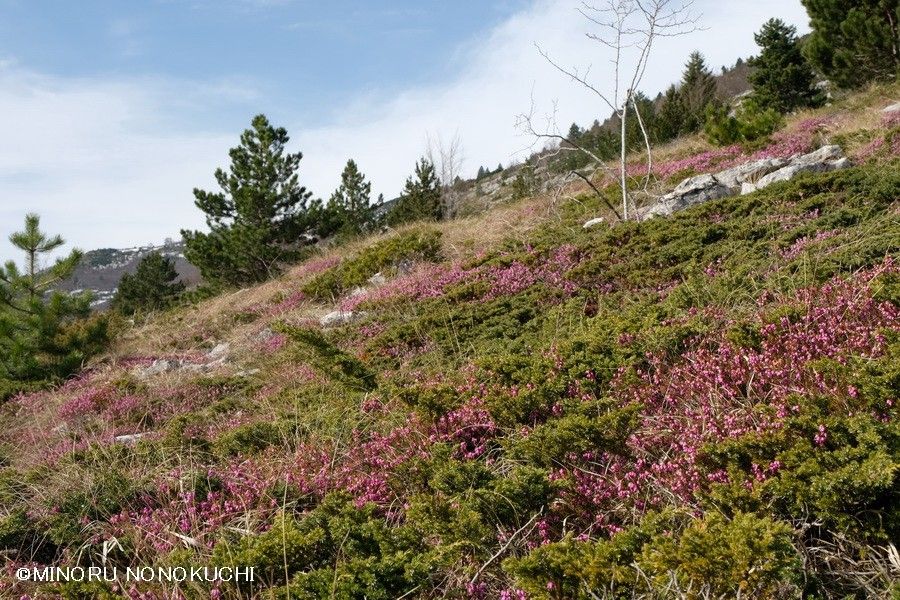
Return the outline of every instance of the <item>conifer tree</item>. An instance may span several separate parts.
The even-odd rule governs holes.
[[[707,66],[703,57],[697,50],[690,54],[689,60],[685,67],[679,92],[685,108],[685,119],[683,126],[683,132],[693,132],[699,130],[704,125],[707,105],[716,102],[716,80]]]
[[[175,268],[174,261],[158,252],[152,252],[141,259],[134,274],[125,274],[120,281],[117,292],[112,301],[112,307],[124,314],[129,315],[144,311],[162,310],[172,305],[185,288],[184,284],[177,280],[179,276]]]
[[[302,153],[286,153],[285,147],[289,139],[285,128],[274,128],[263,114],[252,119],[251,128],[244,131],[240,139],[240,145],[230,150],[231,164],[228,171],[217,169],[214,175],[222,191],[212,192],[194,189],[195,205],[206,214],[206,222],[211,232],[182,231],[186,246],[186,258],[198,268],[209,283],[232,285],[245,285],[260,282],[278,273],[284,264],[299,257],[301,248],[315,230],[316,223],[322,212],[320,202],[309,203],[311,193],[299,184],[297,172]]]
[[[896,0],[801,0],[808,13],[813,31],[803,49],[814,66],[831,81],[842,87],[855,87],[873,80],[888,80],[896,78],[900,69],[900,2]]]
[[[436,173],[434,164],[422,157],[415,167],[415,174],[407,179],[403,192],[388,216],[388,224],[393,225],[416,220],[438,220],[442,217],[441,194],[441,185]]]
[[[573,142],[579,140],[583,136],[585,132],[578,126],[578,124],[573,122],[569,129],[567,136],[567,139]]]
[[[664,142],[671,140],[679,136],[683,132],[687,115],[686,109],[681,95],[673,84],[666,91],[660,105],[656,120],[655,132],[657,141]]]
[[[351,235],[362,233],[370,228],[372,217],[372,207],[370,206],[371,182],[366,181],[365,176],[360,172],[356,163],[351,158],[347,163],[341,175],[341,184],[330,198],[327,207],[329,212],[333,213],[338,224],[338,231],[344,234]]]
[[[83,255],[77,248],[47,268],[43,268],[42,257],[59,249],[65,242],[60,236],[49,236],[41,232],[39,215],[27,214],[24,229],[10,236],[10,243],[25,254],[24,266],[20,269],[14,261],[7,262],[0,270],[0,379],[24,381],[45,379],[56,376],[65,376],[77,369],[88,356],[102,346],[106,338],[105,322],[97,320],[77,331],[69,329],[77,320],[89,316],[90,294],[72,295],[54,291],[54,287],[59,281],[71,276]]]
[[[795,27],[789,26],[780,19],[770,19],[753,38],[761,49],[760,56],[750,59],[750,65],[753,69],[749,76],[753,89],[753,97],[761,108],[771,108],[784,114],[800,107],[819,105],[823,99],[821,94],[815,87],[815,77],[811,68],[802,54]]]
[[[632,111],[636,110],[639,111],[640,121],[636,118],[631,119],[626,122],[626,143],[628,147],[633,149],[640,147],[644,144],[644,140],[641,130],[641,123],[651,137],[656,129],[656,113],[653,101],[640,91],[636,91],[632,97]]]
[[[534,165],[530,162],[525,162],[519,169],[515,179],[512,184],[512,198],[515,200],[522,199],[531,196],[534,192],[536,188],[536,179],[534,169]]]

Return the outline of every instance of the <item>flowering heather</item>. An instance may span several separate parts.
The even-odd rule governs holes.
[[[834,125],[833,119],[818,117],[804,120],[788,130],[777,132],[772,137],[772,142],[766,147],[755,152],[750,156],[750,160],[758,160],[768,158],[788,158],[796,154],[806,153],[814,149],[818,137],[826,130]]]
[[[811,236],[804,236],[798,239],[788,248],[780,251],[781,258],[789,261],[793,260],[807,251],[809,247],[838,235],[841,231],[837,230],[829,230],[827,231],[821,231]]]
[[[539,283],[571,294],[577,287],[565,278],[566,274],[580,263],[579,251],[574,246],[566,245],[557,248],[548,256],[541,256],[531,253],[528,261],[514,260],[502,265],[484,264],[467,268],[458,262],[449,266],[427,265],[405,276],[398,277],[384,285],[366,293],[349,297],[342,302],[341,309],[353,311],[363,303],[401,298],[409,300],[419,300],[443,296],[451,287],[466,283],[484,283],[490,288],[480,297],[483,302],[503,296],[516,294]]]
[[[482,402],[478,398],[474,398],[460,408],[452,411],[440,418],[434,428],[430,438],[431,442],[440,441],[447,441],[455,445],[459,456],[466,459],[475,459],[484,454],[490,441],[498,433],[498,429],[489,411],[485,409]]]
[[[855,151],[854,156],[857,160],[866,160],[876,156],[885,156],[889,157],[900,156],[900,112],[892,112],[883,116],[881,124],[886,133],[876,132],[876,137],[868,143]]]
[[[855,275],[851,280],[836,279],[819,288],[802,289],[795,297],[768,302],[756,318],[762,338],[760,349],[741,347],[719,337],[700,340],[675,363],[667,356],[647,355],[648,367],[638,370],[637,386],[622,372],[614,384],[614,395],[643,407],[640,427],[630,436],[623,452],[584,455],[588,468],[557,471],[556,478],[573,483],[568,503],[581,508],[583,516],[599,528],[614,532],[631,510],[641,511],[675,501],[691,504],[697,491],[712,481],[721,480],[721,474],[705,472],[699,461],[704,445],[780,429],[799,409],[792,399],[799,389],[833,398],[851,406],[848,390],[825,379],[809,364],[824,358],[845,362],[852,357],[875,358],[885,351],[883,328],[900,329],[900,313],[895,305],[873,299],[866,286],[878,274],[898,272],[890,260],[878,268]],[[785,303],[803,308],[803,314],[795,322],[784,317],[768,323],[767,313]],[[777,465],[757,466],[756,478],[766,477],[777,471]],[[816,436],[816,445],[823,445],[828,436],[823,427]]]
[[[281,350],[287,343],[287,336],[280,333],[274,333],[262,341],[259,345],[259,349],[266,354],[273,354]]]
[[[736,145],[705,151],[695,155],[654,165],[653,172],[658,178],[668,178],[678,173],[689,170],[698,173],[724,169],[737,163],[744,157],[741,147]],[[642,174],[640,164],[629,168],[629,175],[638,176]]]
[[[676,174],[688,171],[696,173],[712,172],[727,169],[743,163],[768,158],[788,158],[796,154],[805,153],[814,149],[816,139],[822,131],[833,124],[832,120],[824,118],[811,118],[794,125],[791,129],[775,133],[767,146],[748,155],[739,144],[705,151],[687,157],[654,164],[652,173],[663,180]],[[646,164],[629,164],[627,171],[630,177],[640,177],[646,173]]]
[[[98,411],[110,395],[110,390],[103,388],[90,388],[82,393],[66,401],[59,409],[59,416],[63,419],[69,420],[84,416]]]

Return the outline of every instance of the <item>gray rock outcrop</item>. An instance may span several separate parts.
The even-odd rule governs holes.
[[[358,318],[359,314],[352,311],[335,310],[327,314],[320,318],[320,325],[323,327],[335,327],[349,323]]]
[[[789,180],[802,172],[823,172],[847,168],[852,165],[839,146],[827,145],[807,154],[793,156],[789,159],[777,158],[767,158],[749,162],[712,174],[702,174],[685,179],[671,192],[661,197],[659,201],[644,211],[643,217],[664,216],[696,204],[728,196],[750,193],[776,182]]]
[[[748,181],[746,186],[742,186],[741,193],[749,193],[781,181],[788,181],[800,173],[807,172],[823,172],[850,167],[850,161],[844,156],[840,147],[835,145],[828,145],[808,154],[792,157],[788,164],[759,178],[756,182]]]
[[[704,174],[685,179],[670,193],[665,195],[654,205],[649,208],[645,214],[645,218],[668,215],[696,204],[728,196],[734,195],[733,189],[718,180],[716,176],[711,174]]]

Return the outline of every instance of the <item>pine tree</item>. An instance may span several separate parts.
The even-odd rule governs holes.
[[[821,94],[815,87],[815,77],[811,68],[802,54],[795,27],[789,26],[779,19],[770,19],[754,37],[757,44],[761,49],[760,56],[750,59],[751,72],[749,78],[753,88],[753,96],[760,107],[773,109],[784,114],[800,107],[819,105],[823,99]]]
[[[568,131],[567,138],[569,141],[576,142],[583,136],[585,132],[580,128],[578,124],[573,122]]]
[[[697,50],[690,54],[689,60],[685,67],[679,92],[685,108],[685,119],[683,125],[683,132],[693,132],[701,129],[705,121],[706,107],[716,101],[716,80],[707,66],[703,57]]]
[[[347,163],[341,175],[341,184],[330,198],[327,207],[328,211],[335,215],[339,233],[346,235],[356,235],[368,230],[371,226],[372,216],[372,209],[370,205],[371,189],[371,182],[366,181],[365,176],[360,172],[356,163],[351,158]]]
[[[887,80],[896,78],[900,69],[900,2],[896,0],[801,0],[810,18],[810,24],[813,30],[803,50],[814,66],[834,83],[842,87],[856,87],[872,80]]]
[[[111,304],[113,308],[126,315],[165,309],[172,305],[185,288],[184,284],[177,280],[179,276],[175,268],[174,261],[158,252],[152,252],[141,259],[134,274],[125,274],[120,281],[116,294]]]
[[[40,230],[40,218],[35,214],[27,214],[23,231],[15,233],[9,238],[13,246],[25,253],[24,268],[20,269],[13,260],[8,262],[0,269],[0,379],[24,381],[45,379],[56,376],[65,376],[77,369],[90,354],[100,349],[106,340],[106,325],[104,320],[96,320],[80,328],[75,327],[76,321],[88,317],[90,309],[90,294],[72,295],[54,291],[54,284],[72,275],[83,255],[77,248],[47,268],[42,268],[41,258],[64,245],[64,241],[59,235],[50,237]]]
[[[515,179],[512,184],[512,199],[517,200],[531,196],[534,192],[536,188],[536,178],[533,164],[529,162],[525,162],[519,169]]]
[[[441,196],[441,185],[436,173],[434,165],[424,157],[416,164],[415,174],[407,179],[403,192],[390,212],[387,219],[390,225],[396,225],[406,222],[417,220],[438,220],[442,217]]]
[[[210,232],[182,231],[188,260],[199,268],[205,279],[211,284],[244,285],[260,282],[278,273],[283,264],[299,257],[301,247],[313,232],[322,211],[320,202],[308,205],[311,193],[299,185],[297,172],[302,153],[285,153],[285,147],[289,139],[285,128],[274,128],[263,114],[252,119],[252,127],[243,132],[240,145],[230,150],[231,165],[228,172],[218,168],[214,175],[222,191],[212,192],[194,189],[195,205],[205,213]]]
[[[637,91],[633,97],[633,103],[630,108],[632,117],[626,120],[626,143],[628,148],[632,149],[643,147],[645,142],[641,129],[641,122],[650,137],[650,142],[653,143],[653,133],[656,128],[656,113],[653,101],[648,98],[643,92]],[[641,121],[635,118],[634,107],[638,109]]]
[[[665,142],[671,140],[677,137],[684,131],[687,112],[683,100],[676,87],[673,85],[667,89],[660,105],[656,120],[655,135],[658,142]]]
[[[479,166],[476,177],[476,181],[484,178],[486,174],[486,170],[483,166]]]

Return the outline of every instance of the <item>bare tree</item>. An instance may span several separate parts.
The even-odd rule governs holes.
[[[449,141],[445,141],[440,134],[433,136],[429,134],[426,137],[426,158],[434,165],[441,183],[441,195],[442,211],[444,218],[454,218],[458,211],[461,194],[458,183],[458,179],[462,168],[463,160],[463,152],[459,134],[455,133]]]
[[[623,219],[629,219],[629,200],[626,157],[628,151],[626,133],[628,119],[633,111],[641,132],[647,157],[647,169],[643,184],[645,189],[649,182],[652,169],[651,143],[636,101],[636,93],[644,77],[653,47],[659,38],[679,36],[697,30],[698,17],[690,13],[692,0],[609,0],[601,7],[585,2],[576,10],[598,30],[585,34],[589,39],[602,45],[612,54],[610,61],[613,67],[611,93],[604,90],[590,78],[590,66],[585,70],[565,67],[553,59],[547,51],[537,46],[539,52],[552,66],[596,96],[618,118],[620,130],[620,146],[618,170],[616,174],[621,190]],[[530,112],[519,116],[518,124],[521,129],[539,139],[552,139],[559,142],[559,151],[583,151],[601,169],[612,171],[598,155],[559,131],[555,118],[555,109],[545,128],[539,128],[534,121],[534,101]],[[591,177],[575,172],[597,192],[596,188],[590,181]]]

